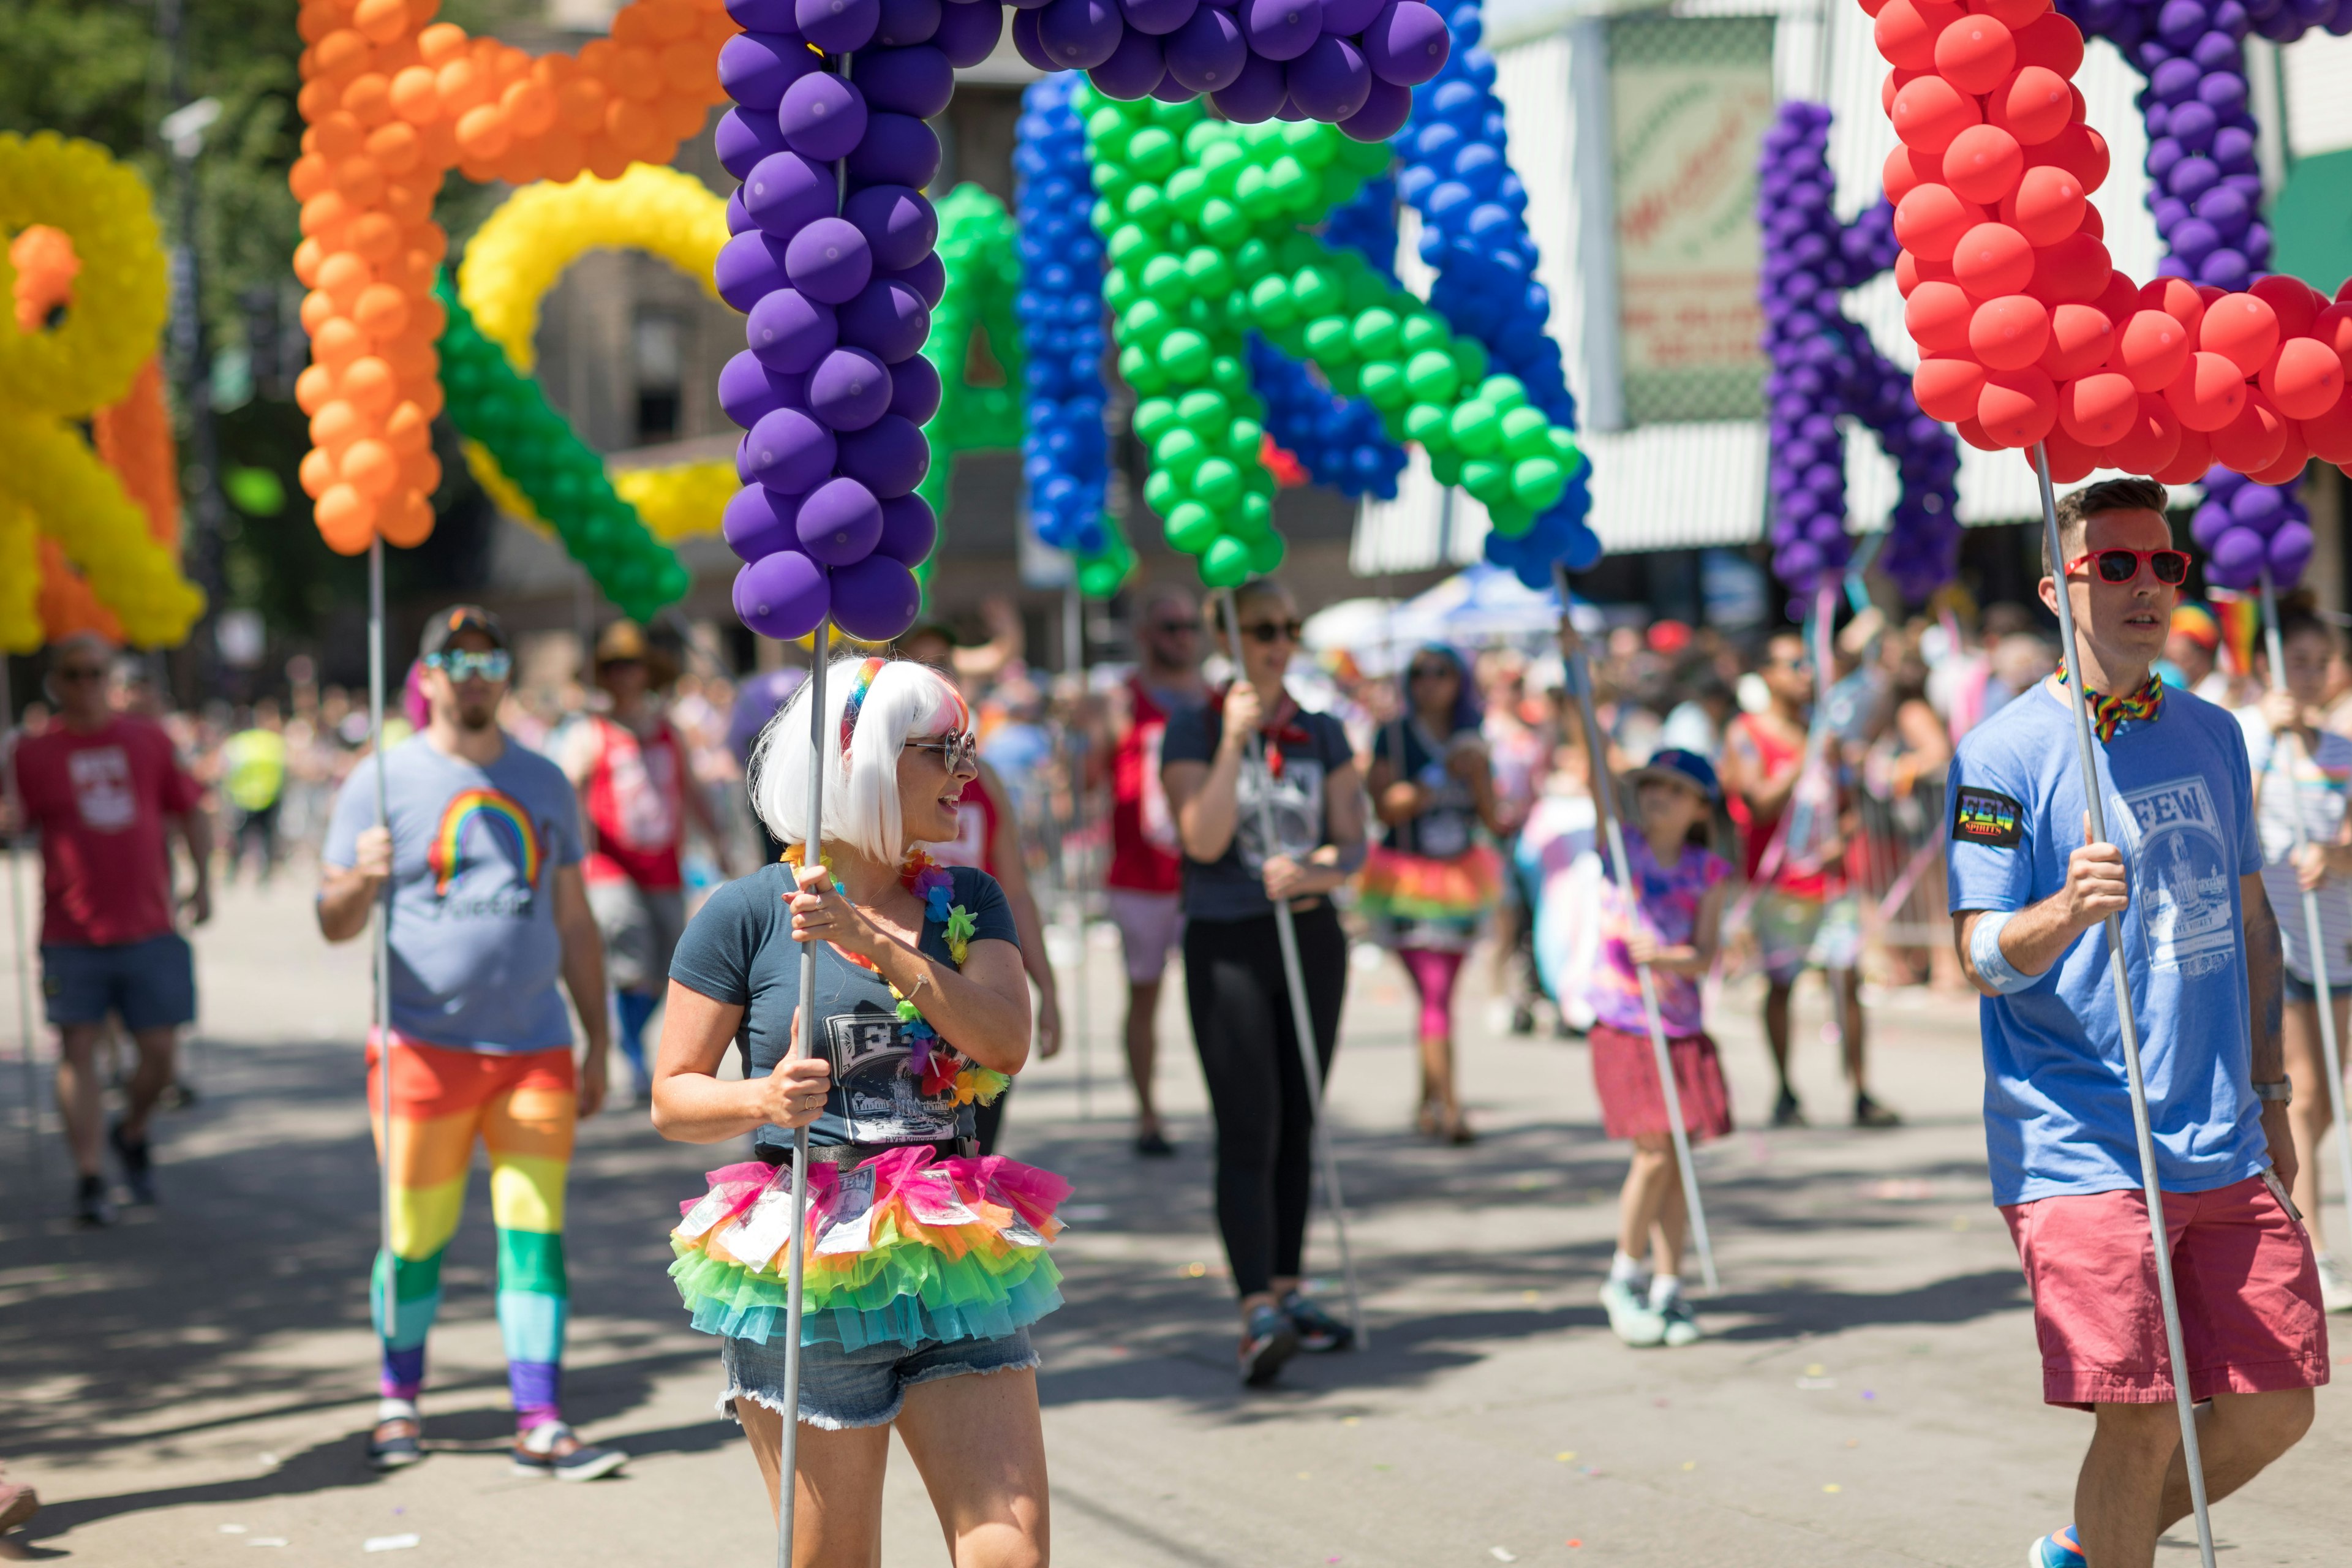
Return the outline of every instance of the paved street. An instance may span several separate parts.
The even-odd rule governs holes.
[[[1129,1154],[1115,1047],[1117,954],[1106,930],[1091,952],[1092,1119],[1083,1117],[1076,1049],[1022,1079],[1008,1152],[1066,1173],[1078,1188],[1059,1252],[1070,1303],[1039,1332],[1058,1560],[1102,1568],[1435,1568],[1494,1563],[2015,1568],[2032,1535],[2065,1520],[2087,1420],[2040,1405],[2038,1359],[2015,1260],[1983,1177],[1973,1005],[1904,996],[1874,1011],[1879,1095],[1911,1119],[1893,1133],[1849,1132],[1814,991],[1802,997],[1802,1091],[1821,1127],[1736,1136],[1702,1157],[1725,1289],[1701,1309],[1713,1338],[1686,1351],[1629,1352],[1609,1336],[1594,1294],[1608,1262],[1622,1150],[1601,1140],[1582,1046],[1489,1035],[1478,998],[1466,1006],[1465,1084],[1484,1139],[1466,1151],[1426,1146],[1406,1131],[1414,1083],[1408,990],[1392,964],[1357,969],[1333,1097],[1374,1342],[1369,1353],[1294,1362],[1279,1392],[1244,1395],[1232,1374],[1233,1315],[1210,1215],[1203,1092],[1172,985],[1162,1079],[1181,1156],[1147,1164]],[[193,1071],[201,1100],[161,1124],[163,1207],[94,1236],[65,1225],[66,1160],[52,1132],[36,1187],[23,1149],[21,1063],[0,1065],[0,1455],[48,1504],[14,1550],[34,1559],[146,1565],[352,1563],[373,1538],[416,1537],[406,1564],[627,1563],[636,1568],[768,1563],[769,1531],[749,1453],[714,1411],[715,1349],[686,1326],[664,1269],[674,1204],[733,1152],[664,1144],[636,1110],[588,1125],[572,1184],[570,1413],[586,1436],[634,1456],[623,1479],[560,1490],[509,1473],[487,1194],[478,1180],[449,1264],[427,1397],[429,1461],[393,1479],[373,1477],[361,1458],[374,1394],[364,1282],[377,1221],[357,1051],[367,1005],[365,945],[326,950],[309,923],[306,885],[230,892],[198,942],[205,1011]],[[2216,1513],[2232,1568],[2344,1562],[2352,1394],[2323,1392],[2317,1429],[2297,1452]],[[1734,992],[1718,1020],[1740,1116],[1761,1118],[1769,1084],[1748,994]],[[891,1480],[886,1564],[942,1562],[928,1504],[901,1453]],[[0,975],[0,1039],[15,1041],[14,973]],[[1318,1220],[1309,1260],[1336,1284],[1337,1257]],[[2158,1562],[2194,1563],[2180,1530]]]

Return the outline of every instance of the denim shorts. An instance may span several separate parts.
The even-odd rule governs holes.
[[[819,1429],[836,1430],[888,1425],[898,1415],[909,1386],[954,1376],[1036,1368],[1041,1363],[1024,1327],[1001,1338],[925,1342],[911,1348],[898,1342],[869,1345],[853,1352],[834,1342],[803,1346],[798,1420]],[[722,1363],[728,1380],[719,1408],[731,1416],[733,1401],[747,1398],[779,1413],[784,1406],[784,1345],[781,1336],[763,1343],[730,1337],[722,1342]]]
[[[44,945],[40,950],[47,1021],[60,1026],[98,1024],[110,1012],[119,1015],[125,1028],[134,1033],[193,1023],[196,1011],[192,952],[186,941],[176,932],[167,932],[141,942],[116,945]]]

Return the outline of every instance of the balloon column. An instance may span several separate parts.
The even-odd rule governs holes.
[[[937,411],[922,429],[933,460],[918,492],[937,518],[948,512],[954,457],[966,451],[1016,449],[1022,443],[1022,391],[1026,367],[1012,307],[1018,279],[1013,221],[1002,201],[971,183],[957,185],[939,203],[940,232],[937,249],[947,277],[923,358],[942,386]],[[985,352],[987,369],[975,365],[975,349]]]
[[[1927,0],[1887,0],[1877,12],[1876,42],[1892,67],[1887,104],[1901,143],[1886,161],[1907,327],[1923,353],[1913,384],[1922,408],[1985,449],[2047,444],[2053,478],[2076,479],[2103,465],[2179,483],[2203,479],[2215,464],[2271,485],[2293,479],[2310,458],[2352,461],[2352,404],[2346,403],[2344,352],[2352,352],[2352,310],[2292,278],[2267,276],[2242,292],[2200,289],[2180,278],[2158,278],[2142,288],[2111,268],[2095,208],[2086,203],[2107,174],[2105,142],[2078,119],[2083,101],[2069,81],[2083,58],[2082,35],[2066,17],[2022,2],[2013,26],[1988,14],[1960,14]]]
[[[1203,582],[1219,588],[1275,569],[1285,549],[1271,526],[1272,481],[1258,458],[1264,426],[1242,359],[1251,330],[1294,357],[1311,358],[1339,394],[1363,395],[1379,411],[1391,437],[1421,440],[1442,483],[1461,484],[1487,506],[1496,533],[1515,540],[1558,501],[1582,460],[1570,434],[1533,407],[1517,377],[1488,374],[1486,352],[1380,277],[1357,251],[1335,249],[1302,231],[1387,167],[1388,152],[1317,124],[1237,125],[1209,120],[1196,104],[1118,102],[1093,92],[1080,97],[1099,195],[1094,216],[1112,264],[1103,295],[1117,314],[1119,372],[1139,397],[1132,428],[1151,451],[1145,499],[1162,517],[1170,543],[1197,558]]]
[[[1479,43],[1483,28],[1479,5],[1472,0],[1449,11],[1449,24],[1460,47],[1439,72],[1415,91],[1412,124],[1396,142],[1402,164],[1397,185],[1423,219],[1421,256],[1437,273],[1428,303],[1455,331],[1481,343],[1497,368],[1525,386],[1529,405],[1561,430],[1575,428],[1575,404],[1567,388],[1559,349],[1549,335],[1549,294],[1536,279],[1539,255],[1525,223],[1526,190],[1509,164],[1505,114],[1494,90],[1496,63]],[[1598,561],[1602,545],[1588,526],[1590,490],[1581,478],[1572,478],[1556,500],[1540,509],[1531,527],[1491,532],[1485,546],[1488,560],[1511,568],[1531,587],[1549,588],[1555,559],[1580,570]]]
[[[550,520],[570,554],[584,567],[603,593],[634,619],[646,621],[663,606],[684,596],[690,576],[670,550],[651,536],[633,507],[616,494],[599,456],[580,439],[563,416],[550,406],[537,380],[518,372],[501,347],[478,330],[469,311],[445,278],[436,294],[449,316],[439,344],[450,419],[481,451],[478,470],[510,483],[527,506],[509,510]]]
[[[308,125],[289,176],[305,238],[294,256],[313,362],[296,384],[314,446],[300,472],[323,538],[340,552],[362,553],[377,535],[395,545],[416,545],[432,529],[429,423],[444,405],[436,348],[446,314],[433,290],[447,242],[431,215],[445,173],[454,168],[476,182],[621,176],[632,162],[666,162],[720,97],[712,62],[735,26],[712,0],[636,0],[614,16],[611,37],[588,43],[576,57],[527,52],[431,19],[432,0],[304,0],[297,21],[303,41],[298,105]]]
[[[2338,6],[2259,0],[2253,5],[2175,0],[2070,0],[2060,6],[2089,35],[2108,37],[2147,79],[2141,104],[2149,141],[2145,170],[2155,185],[2151,212],[2168,251],[2157,272],[2226,290],[2242,289],[2271,265],[2271,235],[2258,216],[2263,198],[2242,41],[2249,29],[2278,43],[2291,42],[2316,25],[2338,33],[2352,22]],[[2307,557],[2307,513],[2290,479],[2269,500],[2257,498],[2271,486],[2249,486],[2219,469],[2206,480],[2212,504],[2244,512],[2235,538],[2225,530],[2208,542],[2208,578],[2223,586],[2252,588],[2267,563],[2276,583],[2292,586]]]
[[[1386,437],[1377,412],[1360,397],[1342,397],[1328,390],[1303,365],[1252,335],[1247,359],[1252,384],[1265,405],[1267,438],[1297,458],[1310,479],[1350,496],[1374,495],[1391,500],[1397,495],[1396,479],[1407,461],[1403,449]],[[1394,182],[1383,176],[1367,181],[1354,198],[1334,209],[1324,228],[1326,243],[1360,251],[1384,279],[1393,283],[1397,242]]]
[[[940,149],[924,120],[947,107],[955,66],[976,64],[993,48],[1004,24],[1000,0],[730,0],[732,16],[751,31],[727,43],[719,71],[736,107],[721,122],[719,152],[740,179],[739,231],[718,262],[721,295],[751,314],[750,342],[772,381],[729,408],[749,429],[742,451],[744,526],[729,532],[766,545],[738,577],[737,606],[757,631],[797,637],[829,614],[852,636],[896,636],[919,610],[919,591],[906,565],[883,551],[882,503],[908,497],[929,466],[919,426],[938,400],[900,399],[889,368],[917,354],[944,282],[931,248],[938,220],[918,192],[937,174]],[[1442,20],[1421,0],[1347,0],[1327,5],[1253,5],[1237,16],[1186,0],[1054,0],[1014,16],[1013,43],[1040,70],[1089,69],[1103,90],[1128,99],[1213,92],[1230,119],[1260,121],[1285,109],[1377,140],[1403,121],[1411,87],[1443,65],[1450,47]]]
[[[203,595],[179,574],[173,548],[152,531],[150,517],[74,424],[132,393],[152,358],[166,310],[166,271],[147,189],[135,172],[92,143],[42,133],[29,138],[0,133],[0,231],[16,237],[38,225],[57,231],[60,241],[45,246],[51,275],[25,325],[12,308],[0,321],[0,647],[26,652],[41,643],[44,541],[87,584],[88,601],[58,568],[50,605],[81,618],[110,611],[124,638],[140,647],[167,647],[182,639],[203,607]],[[20,299],[13,259],[7,267],[11,301]],[[28,247],[24,254],[36,269],[45,264]]]
[[[735,605],[748,626],[768,637],[797,639],[828,616],[849,636],[876,642],[904,633],[920,610],[921,591],[912,573],[937,532],[930,508],[914,492],[930,466],[920,427],[939,408],[942,382],[920,354],[945,286],[937,214],[920,190],[937,175],[940,145],[925,120],[945,109],[954,84],[950,53],[929,42],[940,26],[938,9],[809,2],[797,14],[786,0],[736,0],[737,16],[760,29],[730,39],[719,61],[722,79],[737,104],[721,136],[757,133],[765,151],[743,179],[736,233],[720,254],[715,271],[721,297],[748,314],[747,340],[760,374],[721,386],[728,415],[747,428],[738,459],[746,488],[728,508],[727,537],[747,563],[736,581]]]
[[[1844,315],[1839,295],[1885,270],[1896,258],[1890,207],[1882,200],[1848,225],[1841,225],[1831,205],[1836,185],[1826,159],[1831,111],[1822,105],[1790,100],[1764,138],[1758,214],[1764,247],[1760,290],[1771,369],[1767,378],[1775,574],[1799,602],[1809,605],[1822,583],[1842,574],[1850,555],[1842,416],[1868,425],[1899,469],[1901,490],[1877,563],[1914,604],[1952,577],[1958,558],[1957,447],[1948,430],[1919,411],[1903,373],[1875,349],[1864,330]]]
[[[1075,555],[1082,592],[1097,598],[1113,594],[1133,569],[1133,554],[1104,506],[1108,465],[1102,359],[1101,245],[1087,221],[1092,195],[1083,126],[1070,102],[1076,78],[1057,73],[1026,88],[1013,162],[1018,186],[1020,286],[1014,298],[1027,366],[1024,464],[1031,523],[1042,543]]]

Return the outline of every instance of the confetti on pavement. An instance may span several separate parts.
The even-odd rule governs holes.
[[[247,1533],[248,1527],[243,1524],[230,1523],[223,1523],[218,1528],[220,1532],[226,1534],[243,1534]]]
[[[415,1532],[365,1539],[362,1543],[362,1552],[374,1552],[404,1550],[416,1548],[421,1542],[421,1537]]]
[[[1489,1555],[1496,1561],[1507,1563],[1517,1562],[1517,1555],[1500,1545],[1489,1548]]]
[[[1685,1471],[1693,1471],[1697,1468],[1696,1460],[1685,1460],[1682,1465],[1682,1469]]]
[[[1841,1484],[1836,1483],[1825,1483],[1822,1488],[1824,1493],[1835,1494],[1842,1491]]]
[[[288,1539],[283,1537],[253,1537],[247,1543],[251,1547],[261,1548],[268,1547],[271,1548],[283,1547],[289,1544]]]
[[[1558,1452],[1555,1457],[1557,1462],[1567,1463],[1572,1462],[1577,1457],[1576,1451],[1572,1450]]]

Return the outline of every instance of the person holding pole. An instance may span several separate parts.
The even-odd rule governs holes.
[[[741,1423],[775,1505],[791,1469],[793,1565],[879,1563],[882,1490],[894,1426],[922,1473],[956,1563],[1045,1563],[1049,1556],[1047,1475],[1030,1325],[1059,1304],[1058,1276],[1045,1252],[1067,1184],[1047,1172],[974,1152],[974,1104],[997,1096],[1030,1055],[1030,998],[1011,909],[993,879],[973,868],[939,866],[921,847],[957,837],[959,799],[977,771],[966,704],[949,679],[915,662],[844,659],[802,688],[764,732],[747,784],[755,809],[788,857],[719,889],[691,921],[673,965],[652,1097],[655,1127],[671,1141],[712,1144],[751,1134],[754,1160],[719,1169],[672,1233],[673,1275],[698,1328],[720,1336],[726,1408]],[[789,1226],[797,1129],[810,1173],[799,1366],[788,1364]],[[804,953],[814,953],[812,1048],[798,1051]],[[812,761],[819,767],[821,850],[808,853]],[[811,742],[812,689],[821,692],[823,748]],[[730,1049],[742,1053],[740,1079],[718,1076]],[[794,1447],[783,1425],[798,1373]]]
[[[2296,1169],[2280,1037],[2280,933],[2266,894],[2243,738],[2228,713],[2152,676],[2189,558],[2172,547],[2163,486],[2140,478],[2090,484],[2053,510],[2041,596],[2054,611],[2063,584],[2077,642],[2074,660],[1964,738],[1950,773],[1949,898],[1957,952],[1980,1004],[1991,1182],[2032,1289],[2047,1403],[2092,1411],[2096,1424],[2076,1488],[2076,1522],[2035,1542],[2030,1561],[2045,1568],[2149,1568],[2162,1530],[2242,1485],[2300,1438],[2313,1419],[2313,1387],[2327,1380],[2326,1340],[2311,1246],[2285,1198]],[[2161,1187],[2168,1274],[2155,1251],[2147,1186]],[[2191,1427],[2173,1380],[2185,1361],[2189,1400],[2211,1400]],[[2135,1035],[2125,1034],[2116,973],[2126,978]],[[2095,803],[2084,788],[2084,754],[2099,768]],[[2076,700],[2102,744],[2077,736]],[[2153,1181],[2143,1184],[2142,1146],[2153,1148]],[[2146,1083],[2147,1144],[2135,1101]]]
[[[442,1258],[458,1226],[474,1143],[487,1146],[498,1247],[497,1306],[517,1425],[512,1463],[521,1473],[584,1481],[619,1470],[627,1456],[583,1443],[562,1418],[559,1387],[569,1300],[564,1235],[566,1182],[577,1120],[596,1114],[605,1099],[610,1038],[602,943],[585,889],[577,795],[557,764],[507,737],[496,718],[513,666],[505,631],[488,611],[464,604],[435,614],[419,649],[428,724],[384,755],[387,824],[380,826],[373,768],[356,769],[337,796],[324,844],[317,920],[330,943],[360,936],[390,882],[389,1039],[371,1037],[367,1058],[372,1124],[385,1114],[378,1053],[390,1047],[389,1255],[378,1257],[372,1302],[382,1343],[381,1400],[367,1454],[378,1469],[400,1468],[423,1458],[419,1408],[427,1339],[440,1302]],[[587,1044],[579,1059],[558,979],[569,993]],[[386,1314],[380,1291],[388,1270],[393,1309]]]
[[[1264,1387],[1296,1351],[1333,1352],[1353,1342],[1354,1330],[1302,1292],[1302,1258],[1314,1177],[1316,1109],[1336,1046],[1348,975],[1348,943],[1329,896],[1364,860],[1366,810],[1358,766],[1342,725],[1332,715],[1303,710],[1282,685],[1303,629],[1294,599],[1279,582],[1262,578],[1233,591],[1243,668],[1204,707],[1171,716],[1162,742],[1162,781],[1182,844],[1186,988],[1190,1016],[1217,1127],[1215,1205],[1244,1322],[1238,1356],[1244,1384]],[[1274,900],[1285,900],[1291,912],[1319,1079],[1309,1084],[1293,1013]],[[1264,766],[1249,763],[1254,735],[1265,746]]]
[[[2319,990],[2303,906],[2306,891],[2316,902],[2336,1037],[2342,1041],[2352,1020],[2352,822],[2347,818],[2347,782],[2352,779],[2352,740],[2324,728],[2319,721],[2330,668],[2341,646],[2336,630],[2304,608],[2289,607],[2277,618],[2278,668],[2262,658],[2268,693],[2258,705],[2236,710],[2249,749],[2264,862],[2263,878],[2280,923],[2284,955],[2283,1037],[2286,1075],[2297,1089],[2289,1111],[2298,1164],[2291,1195],[2315,1244],[2323,1303],[2330,1312],[2352,1310],[2352,1280],[2325,1247],[2321,1155],[2342,1084],[2330,1081],[2321,1034]]]
[[[1687,1346],[1703,1335],[1681,1287],[1680,1268],[1690,1223],[1643,994],[1640,969],[1648,967],[1671,1060],[1683,1127],[1690,1143],[1727,1137],[1733,1125],[1717,1046],[1705,1032],[1699,983],[1715,961],[1730,864],[1713,848],[1722,793],[1712,765],[1694,752],[1668,748],[1629,777],[1633,806],[1624,840],[1630,880],[1641,889],[1633,898],[1612,879],[1602,890],[1602,938],[1590,993],[1596,1021],[1590,1033],[1591,1064],[1607,1137],[1632,1140],[1635,1148],[1621,1195],[1619,1241],[1601,1298],[1614,1332],[1630,1346]]]
[[[41,836],[44,896],[39,951],[47,1019],[58,1030],[58,1101],[78,1174],[76,1218],[85,1228],[112,1225],[116,1216],[104,1177],[103,1152],[110,1143],[133,1203],[155,1203],[149,1131],[152,1112],[173,1080],[178,1032],[197,1015],[193,955],[175,916],[199,926],[209,918],[212,835],[198,786],[180,763],[166,732],[149,718],[113,711],[107,698],[113,647],[94,633],[64,638],[51,651],[47,687],[58,721],[15,746],[12,789],[0,793],[0,816],[10,800]],[[110,1129],[104,1121],[99,1047],[110,1014],[119,1017],[137,1053],[123,1114]],[[194,869],[191,889],[176,900],[170,837],[183,839]]]

